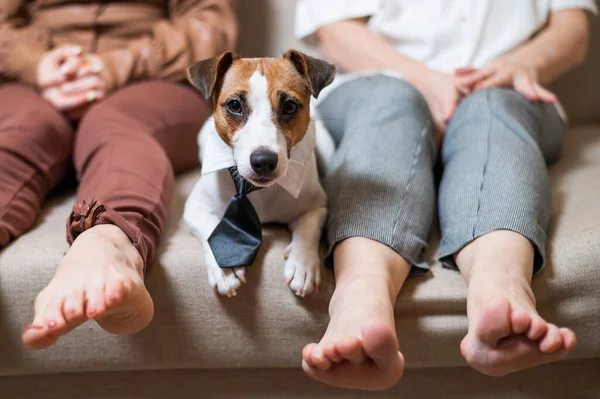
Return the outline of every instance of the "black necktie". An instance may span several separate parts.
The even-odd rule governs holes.
[[[229,172],[236,187],[236,193],[230,200],[222,220],[217,226],[208,239],[209,245],[220,268],[251,266],[257,256],[262,240],[262,227],[258,216],[247,195],[259,189],[240,176],[236,167],[231,167]]]

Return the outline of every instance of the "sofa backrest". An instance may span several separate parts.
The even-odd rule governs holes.
[[[249,57],[271,56],[276,57],[281,56],[288,48],[295,48],[306,51],[310,51],[296,40],[293,35],[295,0],[239,0],[240,32],[239,51],[241,55]],[[589,56],[585,64],[572,71],[553,85],[552,89],[556,91],[566,109],[572,123],[581,123],[600,122],[600,18],[594,18]]]

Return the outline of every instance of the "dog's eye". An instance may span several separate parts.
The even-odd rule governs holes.
[[[294,115],[297,111],[299,107],[297,103],[295,101],[291,100],[287,100],[283,105],[282,110],[283,115],[289,116]]]
[[[237,114],[241,114],[243,109],[242,110],[242,105],[240,101],[235,99],[233,100],[229,100],[226,105],[228,110],[232,113]]]

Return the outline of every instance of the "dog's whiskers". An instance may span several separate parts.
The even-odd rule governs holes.
[[[232,180],[233,180],[236,187],[237,187],[241,180],[243,180],[243,178],[240,174],[238,169],[236,167],[231,174]]]
[[[297,165],[307,170],[312,176],[318,180],[319,180],[319,178],[317,174],[312,171],[309,167],[298,161],[291,159],[289,159],[290,166]]]

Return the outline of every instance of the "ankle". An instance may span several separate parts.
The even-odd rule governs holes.
[[[466,246],[454,255],[455,262],[467,282],[474,276],[481,274],[487,275],[491,273],[501,276],[519,278],[523,277],[530,282],[532,277],[534,257],[534,248],[532,243],[522,235],[511,231],[496,231],[481,236]]]
[[[468,268],[468,272],[462,273],[468,286],[470,285],[473,280],[479,281],[484,280],[493,280],[499,283],[523,283],[529,287],[531,283],[531,273],[525,268],[508,265],[496,264],[492,262],[483,262],[479,263],[475,263]]]
[[[369,277],[374,281],[379,281],[389,286],[388,290],[395,299],[410,271],[411,265],[401,256],[390,248],[378,242],[368,239],[360,237],[345,240],[336,247],[334,254],[334,263],[335,279],[337,286],[346,282],[352,282],[359,278]]]
[[[88,239],[90,245],[105,243],[112,246],[124,254],[131,265],[142,278],[144,277],[144,264],[143,259],[139,252],[135,247],[130,239],[118,226],[110,224],[100,224],[92,227],[85,231],[75,240],[74,244]]]
[[[81,233],[78,238],[88,236],[94,236],[113,241],[116,244],[123,244],[126,242],[130,242],[129,238],[125,234],[120,228],[115,225],[111,224],[100,224],[93,226]]]
[[[365,272],[352,275],[344,275],[344,277],[336,281],[335,290],[330,301],[329,308],[329,315],[332,316],[337,313],[356,310],[354,307],[364,305],[371,308],[374,305],[385,308],[392,308],[396,300],[401,285],[396,285],[392,280],[390,276],[384,273],[372,272]]]

